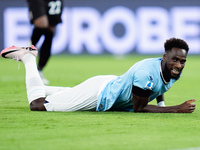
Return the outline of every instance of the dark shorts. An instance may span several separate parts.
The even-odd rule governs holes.
[[[61,22],[62,22],[61,17],[61,16],[63,9],[63,0],[27,0],[29,8],[29,11],[30,21],[33,25],[35,19],[44,15],[47,15],[49,23],[49,25],[50,25],[54,26]]]

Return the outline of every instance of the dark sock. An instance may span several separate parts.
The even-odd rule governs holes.
[[[42,35],[44,34],[44,30],[45,30],[47,29],[35,27],[33,30],[31,38],[32,45],[34,45],[35,46],[39,40]]]
[[[46,64],[48,60],[51,55],[51,49],[52,41],[54,33],[51,31],[47,29],[46,29],[44,33],[45,38],[44,41],[40,50],[39,59],[38,66],[38,70],[40,70],[41,71]]]

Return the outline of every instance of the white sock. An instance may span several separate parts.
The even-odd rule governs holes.
[[[28,53],[24,55],[23,60],[22,60],[25,66],[26,74],[26,81],[27,97],[30,105],[30,103],[34,100],[43,97],[45,97],[46,94],[45,93],[44,85],[39,75],[36,63],[36,57],[30,53]]]
[[[164,101],[160,101],[157,105],[161,107],[165,107],[165,102]]]

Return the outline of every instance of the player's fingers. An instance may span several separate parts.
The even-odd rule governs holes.
[[[190,113],[194,112],[194,109],[193,109],[189,111],[192,112]]]
[[[187,103],[192,103],[196,101],[196,99],[191,99],[193,100],[188,100]]]
[[[190,108],[190,112],[193,112],[195,110],[195,106],[191,106]]]

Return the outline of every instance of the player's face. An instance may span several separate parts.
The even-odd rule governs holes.
[[[179,78],[180,75],[185,65],[187,54],[186,50],[178,48],[172,48],[172,50],[164,54],[163,59],[165,62],[165,69],[164,69],[165,71],[168,75],[168,77],[176,79]]]

